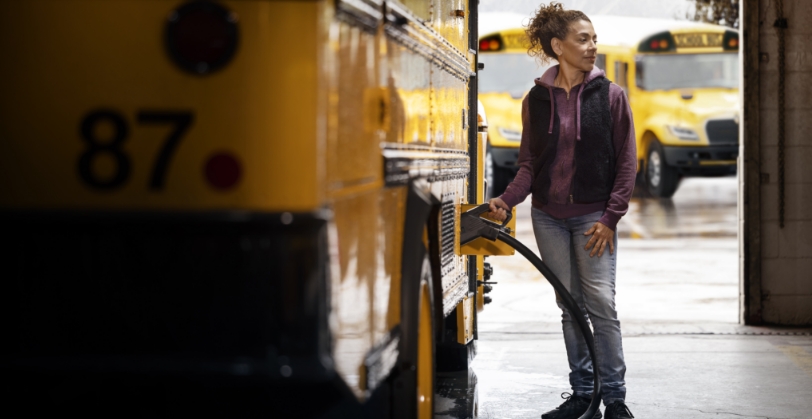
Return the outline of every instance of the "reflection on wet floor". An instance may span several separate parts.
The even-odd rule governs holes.
[[[469,368],[467,371],[438,373],[437,378],[437,388],[435,394],[435,419],[459,419],[475,418],[479,416],[478,407],[477,377],[473,369]]]
[[[737,233],[737,180],[734,176],[720,178],[688,178],[683,180],[674,197],[667,199],[654,198],[642,192],[640,187],[635,189],[635,193],[630,203],[628,214],[621,221],[618,228],[619,237],[641,238],[645,239],[687,237],[735,237]]]

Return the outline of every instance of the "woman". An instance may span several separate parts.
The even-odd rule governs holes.
[[[616,227],[619,220],[627,211],[636,176],[636,146],[631,112],[623,90],[606,79],[603,71],[595,66],[597,55],[597,39],[591,21],[580,11],[566,10],[555,2],[540,7],[526,29],[531,46],[528,52],[542,60],[555,59],[559,64],[546,71],[523,101],[522,112],[523,127],[519,157],[520,168],[515,178],[500,197],[490,200],[491,217],[503,220],[509,210],[532,193],[532,217],[535,236],[542,258],[577,301],[593,327],[607,419],[634,417],[625,404],[625,364],[622,347],[620,325],[615,307]],[[542,415],[543,419],[575,419],[585,412],[591,400],[593,387],[592,366],[587,347],[571,315],[557,297],[561,309],[564,338],[570,367],[570,382],[573,392],[561,406]],[[593,418],[602,418],[599,410]]]

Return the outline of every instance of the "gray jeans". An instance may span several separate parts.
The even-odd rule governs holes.
[[[614,237],[615,253],[610,255],[608,246],[601,257],[589,257],[590,251],[583,250],[591,236],[583,235],[602,217],[602,212],[564,219],[555,219],[540,209],[532,208],[532,218],[535,236],[542,259],[571,294],[593,327],[596,353],[600,367],[599,373],[602,381],[602,399],[606,405],[625,398],[625,364],[622,346],[620,324],[615,306],[615,283],[617,248],[617,232]],[[570,384],[575,395],[589,396],[593,390],[593,369],[587,346],[572,316],[557,295],[557,302],[562,311],[563,334],[570,368]]]

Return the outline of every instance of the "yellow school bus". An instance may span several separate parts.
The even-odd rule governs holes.
[[[499,196],[514,177],[518,170],[517,161],[522,129],[521,112],[521,103],[525,94],[533,87],[533,79],[541,76],[548,66],[542,65],[527,54],[528,46],[523,28],[513,28],[490,34],[480,38],[479,47],[480,54],[479,61],[484,68],[479,74],[478,85],[478,96],[488,118],[488,139],[485,162],[485,175],[487,186],[487,196],[492,197]]]
[[[0,79],[0,211],[3,217],[4,327],[3,374],[15,387],[4,394],[5,406],[24,408],[29,415],[80,412],[85,416],[348,417],[432,418],[436,369],[465,369],[475,353],[476,319],[486,300],[484,255],[503,251],[487,243],[459,246],[459,213],[484,199],[481,177],[486,136],[476,128],[476,9],[463,0],[325,0],[303,1],[237,0],[10,0],[0,2],[0,45],[5,54]]]
[[[637,139],[639,184],[645,184],[651,195],[668,198],[674,194],[682,178],[688,176],[721,176],[735,174],[738,154],[739,87],[738,54],[739,36],[735,30],[713,25],[665,20],[598,16],[591,18],[598,37],[598,59],[595,65],[605,70],[608,78],[622,87],[627,93],[634,118]],[[486,178],[491,172],[497,195],[519,168],[515,166],[521,134],[521,100],[532,85],[532,78],[541,76],[546,68],[526,56],[527,44],[523,29],[517,28],[488,34],[480,38],[480,60],[486,68],[480,75],[479,96],[488,114],[490,162],[486,162]]]

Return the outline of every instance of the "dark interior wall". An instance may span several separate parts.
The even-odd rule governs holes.
[[[741,233],[742,320],[749,324],[809,325],[812,321],[812,47],[808,40],[812,32],[812,2],[805,0],[746,0],[742,2],[743,68],[743,148],[740,180],[742,184]]]

